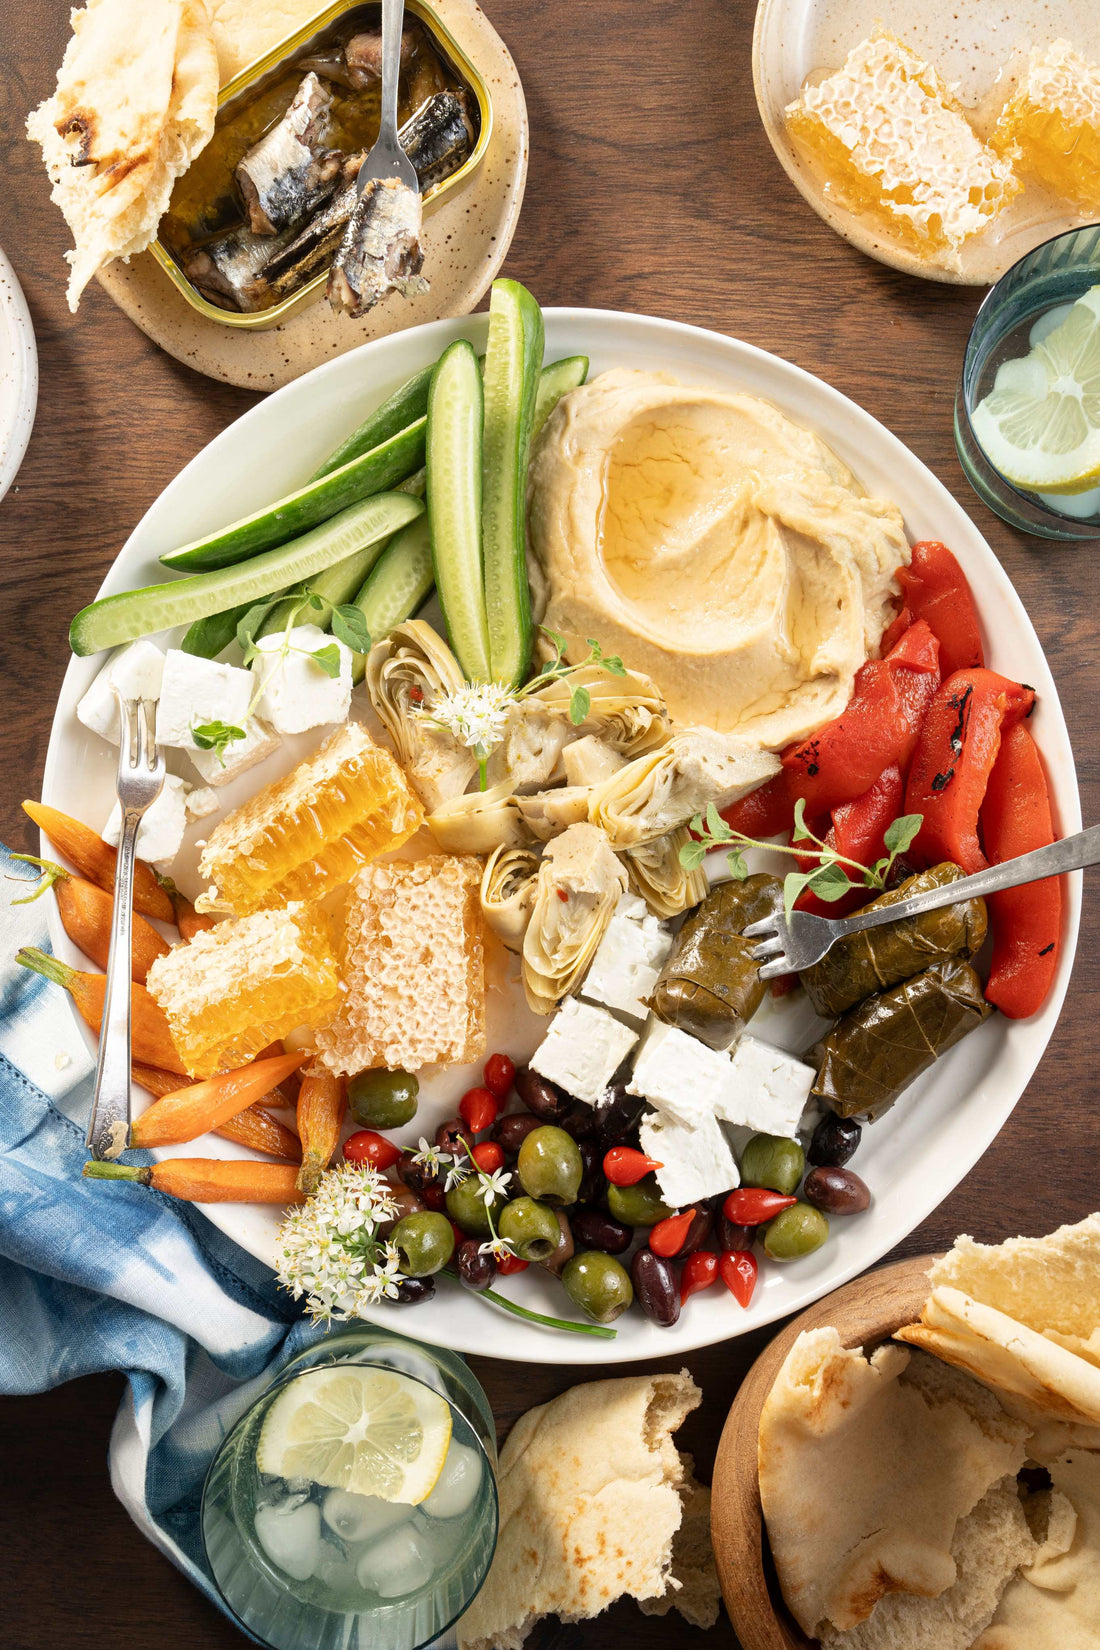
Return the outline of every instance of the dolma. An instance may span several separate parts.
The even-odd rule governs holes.
[[[838,1021],[816,1049],[818,1073],[812,1093],[844,1118],[864,1114],[872,1121],[889,1109],[904,1089],[993,1011],[983,996],[981,982],[972,966],[956,956],[938,962],[921,974],[870,997]]]
[[[987,915],[984,900],[972,899],[919,914],[890,925],[854,933],[838,941],[823,959],[801,973],[801,981],[816,1012],[827,1019],[841,1015],[868,996],[918,974],[936,960],[953,955],[972,957],[980,948],[986,935]],[[931,887],[941,887],[964,876],[959,866],[945,861],[904,881],[899,887],[872,901],[866,910],[889,906]]]
[[[649,1000],[655,1015],[716,1049],[727,1049],[735,1042],[763,1000],[767,988],[750,953],[757,941],[744,940],[743,928],[775,913],[782,907],[782,885],[777,878],[763,873],[717,884],[684,923]]]

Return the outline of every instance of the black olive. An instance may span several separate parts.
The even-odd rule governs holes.
[[[860,1143],[863,1128],[856,1119],[840,1117],[829,1111],[815,1127],[807,1152],[807,1158],[810,1164],[817,1166],[841,1167],[853,1156]]]
[[[641,1248],[635,1253],[631,1266],[631,1275],[636,1299],[647,1317],[661,1327],[671,1327],[676,1323],[680,1314],[680,1299],[673,1270],[668,1260],[655,1254],[647,1248]]]

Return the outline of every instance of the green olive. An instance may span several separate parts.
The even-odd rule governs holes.
[[[554,1207],[573,1204],[577,1200],[583,1173],[583,1163],[576,1141],[562,1129],[552,1125],[545,1125],[532,1130],[521,1144],[517,1160],[517,1172],[521,1185],[529,1197]]]
[[[447,1215],[464,1231],[473,1237],[487,1238],[491,1236],[489,1214],[481,1190],[478,1176],[473,1174],[446,1193],[445,1202]],[[495,1221],[505,1206],[505,1199],[499,1196],[491,1200],[491,1208]]]
[[[752,1136],[744,1148],[740,1164],[741,1181],[746,1186],[773,1190],[784,1195],[793,1195],[800,1182],[805,1168],[805,1154],[797,1139],[761,1133]]]
[[[348,1086],[348,1105],[353,1118],[362,1126],[377,1129],[396,1128],[411,1121],[417,1112],[418,1080],[414,1075],[401,1070],[374,1069],[362,1072],[352,1078]]]
[[[600,1324],[612,1323],[629,1307],[633,1299],[633,1287],[628,1272],[615,1257],[600,1251],[585,1251],[574,1256],[566,1265],[562,1274],[562,1282],[572,1301],[588,1316]]]
[[[798,1259],[813,1253],[824,1244],[829,1234],[829,1224],[824,1214],[808,1203],[798,1202],[783,1210],[763,1227],[763,1246],[766,1254],[775,1261],[784,1261]]]
[[[651,1227],[674,1212],[662,1199],[655,1177],[651,1172],[633,1186],[609,1185],[607,1191],[607,1208],[613,1218],[631,1227]]]
[[[426,1210],[409,1214],[398,1220],[389,1239],[396,1245],[401,1257],[400,1272],[411,1277],[425,1277],[440,1271],[451,1258],[455,1245],[454,1231],[449,1220],[441,1213]]]
[[[520,1197],[508,1203],[501,1212],[498,1225],[500,1235],[506,1239],[519,1257],[527,1262],[540,1263],[554,1254],[562,1242],[562,1231],[554,1209],[529,1197]]]

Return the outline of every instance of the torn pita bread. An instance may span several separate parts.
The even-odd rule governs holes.
[[[705,1629],[716,1625],[720,1611],[721,1595],[710,1535],[711,1490],[694,1479],[694,1464],[691,1456],[681,1455],[686,1478],[679,1489],[683,1511],[680,1528],[673,1537],[670,1585],[663,1595],[638,1601],[642,1614],[664,1616],[673,1608],[692,1625]]]
[[[154,237],[175,182],[209,140],[213,131],[218,87],[217,66],[205,0],[89,0],[86,9],[72,13],[73,32],[60,69],[55,93],[28,117],[27,133],[41,144],[55,202],[60,206],[75,239],[67,297],[74,313],[86,284],[105,263],[142,251]]]
[[[319,0],[266,0],[262,5],[255,0],[207,0],[222,85],[316,16],[319,9]]]
[[[670,1596],[676,1606],[681,1592],[673,1572],[673,1543],[694,1493],[687,1480],[686,1461],[673,1446],[672,1435],[702,1398],[687,1372],[601,1381],[578,1386],[523,1416],[513,1428],[502,1450],[499,1469],[500,1529],[496,1553],[483,1590],[456,1626],[460,1650],[518,1650],[536,1621],[551,1612],[567,1623],[595,1617],[623,1594],[642,1601]],[[698,1620],[700,1590],[689,1578],[683,1591]],[[692,1565],[699,1564],[696,1525]]]

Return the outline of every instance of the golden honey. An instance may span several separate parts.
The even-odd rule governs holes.
[[[1016,157],[1018,168],[1042,182],[1049,190],[1092,216],[1100,210],[1100,68],[1085,61],[1065,40],[1057,40],[1041,51],[1032,52],[1018,88],[1002,112],[991,140],[994,149]]]

